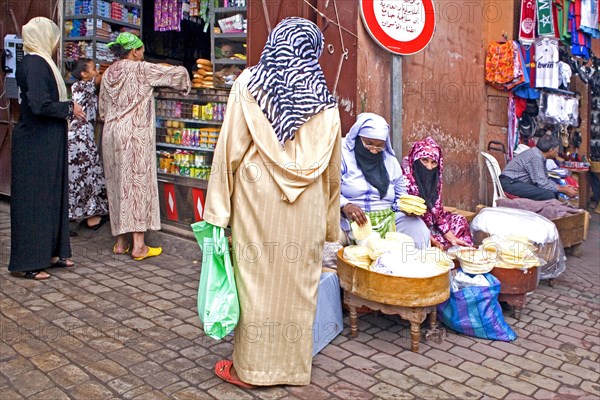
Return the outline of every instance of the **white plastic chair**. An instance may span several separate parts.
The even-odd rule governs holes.
[[[503,189],[499,180],[499,175],[501,174],[501,170],[499,165],[495,157],[488,153],[481,150],[481,154],[484,158],[487,167],[493,182],[494,188],[492,206],[496,208],[496,203],[497,199],[507,197]]]

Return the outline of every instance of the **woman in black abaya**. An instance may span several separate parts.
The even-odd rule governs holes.
[[[12,134],[11,217],[11,254],[8,268],[12,275],[37,280],[50,278],[44,268],[72,266],[70,242],[68,224],[67,136],[67,119],[73,116],[85,118],[83,111],[79,105],[68,100],[64,81],[52,58],[60,38],[60,31],[57,25],[47,18],[36,17],[23,26],[22,32],[24,49],[27,54],[19,64],[16,73],[17,83],[21,93],[20,118]]]

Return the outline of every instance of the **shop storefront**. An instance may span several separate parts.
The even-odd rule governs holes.
[[[496,2],[486,1],[479,4],[448,4],[435,2],[436,28],[432,39],[425,49],[413,55],[397,56],[380,47],[366,29],[357,4],[344,1],[289,0],[285,2],[266,0],[229,1],[111,0],[57,0],[51,4],[25,4],[10,0],[7,7],[14,11],[16,23],[22,25],[33,16],[42,15],[52,18],[65,28],[60,62],[68,62],[81,54],[93,58],[104,68],[111,62],[106,46],[113,34],[126,30],[139,32],[146,45],[146,57],[149,61],[183,65],[192,73],[196,71],[193,93],[185,98],[168,91],[157,91],[157,161],[163,222],[188,230],[189,223],[201,219],[212,146],[217,139],[228,91],[223,85],[247,65],[255,65],[270,29],[286,16],[299,15],[316,22],[325,35],[325,47],[321,61],[326,78],[339,103],[344,133],[348,131],[358,113],[366,111],[376,112],[392,123],[392,133],[398,156],[405,155],[414,141],[430,135],[440,143],[445,153],[445,198],[448,205],[472,211],[477,204],[491,204],[492,185],[479,152],[486,149],[490,140],[509,144],[508,93],[485,84],[485,54],[488,43],[518,38],[519,16],[512,11],[520,9],[518,1]],[[596,111],[589,85],[574,76],[568,91],[580,94],[579,107],[581,143],[577,154],[590,156],[597,143],[594,115]],[[13,99],[8,110],[0,110],[0,151],[1,157],[0,192],[10,195],[10,128],[18,116],[18,103]],[[11,13],[1,16],[2,35],[13,33]],[[593,38],[591,48],[600,54],[599,41]],[[495,154],[502,167],[505,161],[499,154]],[[208,62],[199,67],[198,58]],[[182,13],[176,12],[175,6],[184,8]]]
[[[211,172],[212,154],[218,138],[230,87],[237,76],[246,65],[247,3],[239,0],[211,2],[196,0],[64,0],[62,53],[65,70],[80,57],[93,58],[103,71],[115,60],[107,46],[120,32],[131,32],[141,37],[145,44],[145,61],[184,66],[189,71],[193,83],[191,92],[187,95],[160,88],[155,93],[157,175],[162,223],[166,227],[185,235],[190,233],[189,224],[202,220],[205,194]]]
[[[250,30],[254,28],[254,39],[264,36],[255,33],[261,29],[267,34],[266,20],[262,13],[270,10],[261,8],[260,18],[249,19],[250,8],[260,3],[241,0],[200,1],[194,0],[64,0],[62,4],[63,18],[62,62],[68,82],[68,70],[79,57],[93,58],[103,72],[115,59],[106,45],[121,32],[130,32],[140,36],[145,44],[145,61],[185,66],[191,74],[193,84],[191,94],[185,95],[166,89],[158,89],[155,94],[157,170],[162,224],[165,228],[184,235],[192,234],[188,225],[202,219],[205,195],[211,171],[212,154],[218,139],[230,89],[237,76],[245,67],[252,48],[255,64],[262,49],[262,43],[254,46],[248,39]],[[339,67],[350,54],[330,43],[328,53],[336,58],[336,86],[343,92],[340,82],[341,71]],[[346,107],[346,124],[352,124],[353,106]],[[279,19],[285,17],[276,6],[271,5],[271,14]],[[288,7],[284,10],[291,15],[298,15],[298,10]],[[315,9],[298,2],[302,12]],[[248,21],[254,21],[253,27]]]

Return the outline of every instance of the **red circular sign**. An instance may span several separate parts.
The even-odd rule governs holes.
[[[360,6],[362,19],[370,35],[380,46],[393,53],[401,55],[407,55],[414,54],[424,49],[432,39],[435,28],[435,18],[433,0],[361,0]]]

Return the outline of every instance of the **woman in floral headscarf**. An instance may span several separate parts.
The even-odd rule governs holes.
[[[421,217],[430,230],[432,245],[446,248],[452,245],[468,246],[473,244],[468,223],[463,216],[444,211],[442,203],[442,183],[443,159],[441,148],[430,136],[420,141],[414,143],[408,156],[404,157],[402,164],[402,168],[407,181],[407,189],[409,194],[421,197],[425,200],[428,211]]]

